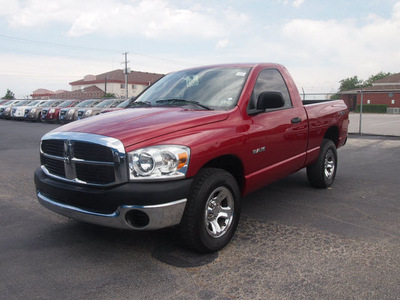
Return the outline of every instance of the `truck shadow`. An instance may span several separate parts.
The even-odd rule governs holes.
[[[144,255],[163,263],[180,268],[193,268],[202,266],[212,263],[219,257],[219,253],[205,254],[196,253],[186,248],[180,239],[176,228],[172,228],[154,231],[133,231],[116,229],[98,226],[69,219],[56,215],[57,222],[52,221],[47,227],[49,232],[41,234],[41,238],[37,241],[36,246],[63,249],[62,252],[71,251],[72,255],[79,253],[78,259],[90,259],[94,257],[117,261],[126,258],[135,259]],[[280,205],[285,205],[292,198],[290,194],[303,190],[307,182],[303,174],[297,173],[245,197],[242,204],[242,221],[239,225],[238,230],[246,230],[247,223],[243,221],[248,218],[254,219],[258,222],[268,222],[269,218],[288,213]],[[237,238],[238,233],[228,247],[235,247],[235,243],[242,243],[247,241]]]

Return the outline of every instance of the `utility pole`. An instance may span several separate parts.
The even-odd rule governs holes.
[[[128,65],[127,56],[128,52],[126,52],[122,54],[125,56],[125,67],[124,71],[125,77],[125,88],[126,90],[125,95],[126,99],[130,98],[128,96],[128,70],[127,63]]]

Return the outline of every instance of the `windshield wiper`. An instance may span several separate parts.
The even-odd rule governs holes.
[[[155,102],[161,104],[164,103],[169,104],[167,103],[174,104],[193,104],[198,106],[207,110],[214,110],[209,107],[202,104],[196,101],[182,99],[173,98],[169,99],[158,100]]]
[[[150,102],[146,101],[135,101],[131,103],[127,106],[127,108],[136,107],[144,107],[142,106],[148,107],[152,107],[152,104]]]

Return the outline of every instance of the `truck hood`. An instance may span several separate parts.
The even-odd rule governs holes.
[[[139,108],[125,109],[121,111],[112,112],[80,120],[58,128],[53,131],[60,132],[76,132],[96,134],[115,138],[120,140],[126,147],[164,135],[207,124],[223,121],[228,117],[229,113],[225,111],[188,110],[180,108],[167,108],[163,107],[157,108]]]

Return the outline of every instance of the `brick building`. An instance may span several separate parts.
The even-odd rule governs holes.
[[[126,97],[125,76],[123,70],[115,70],[97,75],[87,75],[82,79],[69,83],[71,86],[71,91],[59,90],[55,92],[45,89],[36,89],[31,95],[32,99],[79,99],[102,98],[108,93],[113,94],[118,98],[128,98],[136,96],[149,86],[165,75],[162,74],[132,71],[128,73],[128,94]]]
[[[78,81],[70,82],[72,92],[82,90],[89,87],[94,86],[106,93],[116,94],[116,97],[126,98],[125,75],[123,70],[120,69],[96,75],[88,75]],[[150,85],[165,75],[162,74],[152,73],[134,71],[128,72],[128,97],[136,96]]]
[[[388,108],[400,108],[400,73],[388,76],[373,83],[372,86],[362,88],[363,100],[363,104],[383,104],[388,106]],[[341,97],[347,104],[352,111],[356,106],[361,104],[361,89],[356,89],[354,90],[345,91],[339,93]]]

